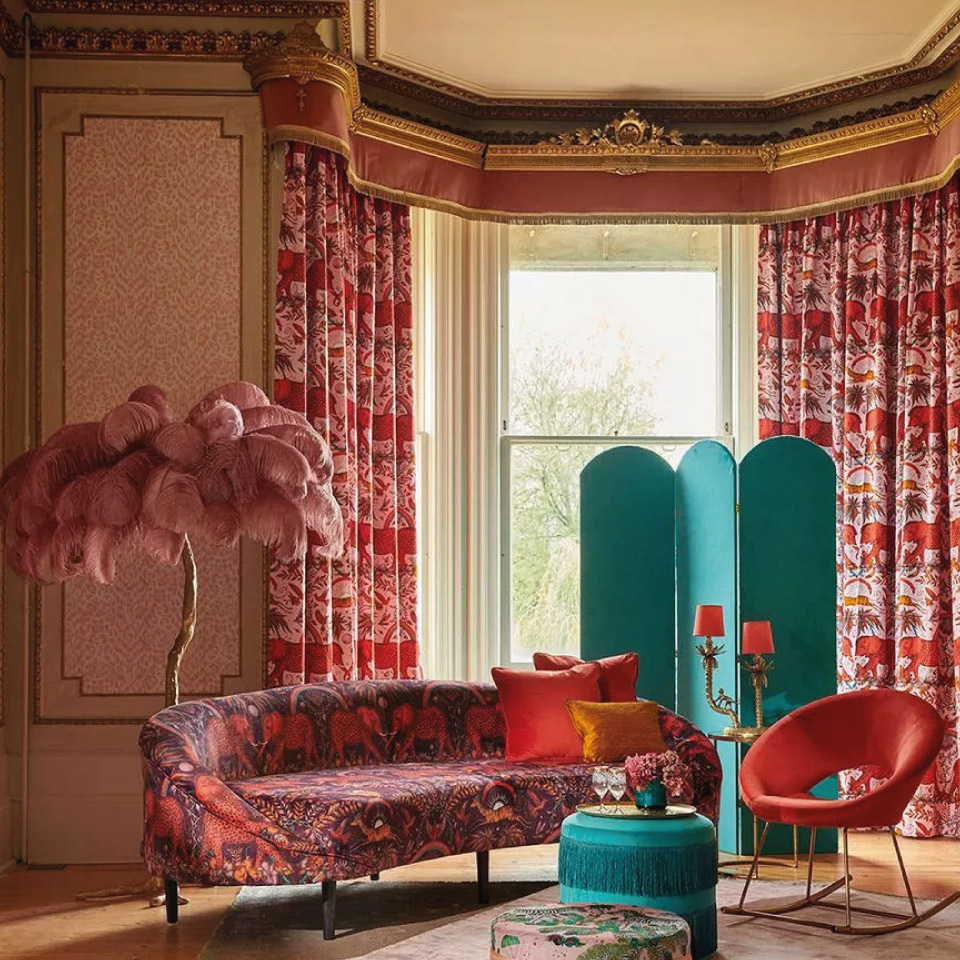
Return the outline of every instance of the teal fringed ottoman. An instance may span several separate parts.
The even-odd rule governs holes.
[[[690,960],[688,926],[680,917],[654,909],[602,904],[581,904],[561,906],[523,906],[505,912],[494,920],[491,929],[491,960],[624,960]]]
[[[678,914],[688,923],[691,931],[693,960],[700,960],[716,951],[717,944],[717,917],[715,895],[717,875],[716,835],[712,822],[698,814],[667,819],[650,819],[630,816],[600,817],[578,812],[566,818],[562,825],[559,856],[559,878],[562,903],[613,903],[643,906]]]

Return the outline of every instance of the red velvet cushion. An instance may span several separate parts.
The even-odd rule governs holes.
[[[637,653],[629,653],[587,662],[598,664],[601,670],[600,681],[601,696],[604,702],[627,702],[636,700],[635,688],[639,667],[639,657]],[[534,668],[539,671],[549,671],[564,670],[586,662],[579,658],[567,655],[553,655],[545,653],[534,653]]]
[[[566,760],[582,762],[582,745],[565,706],[568,700],[601,701],[599,685],[601,669],[595,662],[576,666],[567,670],[535,672],[493,668],[492,676],[498,690],[506,728],[506,759],[511,760]]]

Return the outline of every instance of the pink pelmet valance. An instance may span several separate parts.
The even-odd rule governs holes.
[[[279,76],[259,82],[264,120],[271,141],[295,140],[323,145],[347,158],[350,179],[361,192],[480,219],[538,221],[697,220],[719,222],[774,222],[843,209],[936,189],[957,169],[960,151],[960,83],[919,109],[820,135],[756,147],[648,146],[634,150],[549,146],[519,148],[485,144],[381,113],[364,105],[350,83]],[[350,61],[338,57],[338,68],[345,72]]]

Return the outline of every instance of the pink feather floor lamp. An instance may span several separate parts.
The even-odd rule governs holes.
[[[245,535],[271,546],[281,560],[303,559],[307,549],[331,558],[342,551],[342,515],[331,489],[333,467],[327,443],[301,414],[273,405],[257,385],[236,381],[209,392],[182,421],[176,421],[162,389],[143,385],[99,421],[66,425],[54,432],[43,445],[12,462],[0,477],[0,520],[3,524],[6,562],[22,576],[44,585],[86,575],[105,585],[114,581],[118,556],[124,548],[140,547],[155,561],[184,567],[184,591],[181,627],[167,657],[164,688],[165,706],[178,703],[181,662],[195,632],[197,616],[197,573],[191,538],[199,537],[228,548]],[[113,896],[144,891],[141,887],[102,891],[87,896]]]

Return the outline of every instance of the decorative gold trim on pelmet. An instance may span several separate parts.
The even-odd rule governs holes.
[[[281,42],[253,51],[245,62],[255,88],[261,91],[270,142],[294,139],[323,146],[346,157],[351,183],[366,193],[471,219],[513,223],[628,222],[750,223],[780,221],[830,212],[934,189],[952,177],[960,161],[960,146],[942,133],[960,116],[960,80],[921,107],[822,133],[753,146],[728,146],[709,143],[685,144],[677,131],[655,136],[596,136],[581,130],[532,145],[489,144],[367,107],[362,101],[354,62],[327,48],[310,24],[301,23]],[[652,128],[634,110],[608,120],[607,130]],[[519,180],[513,175],[541,173],[552,179]],[[592,190],[597,196],[596,209],[583,209]],[[935,143],[952,156],[936,158]],[[863,156],[863,164],[842,162],[852,156]],[[578,201],[567,209],[563,202],[569,195]],[[931,158],[945,165],[933,173]],[[590,175],[579,184],[569,175]],[[874,179],[876,189],[860,188]]]

